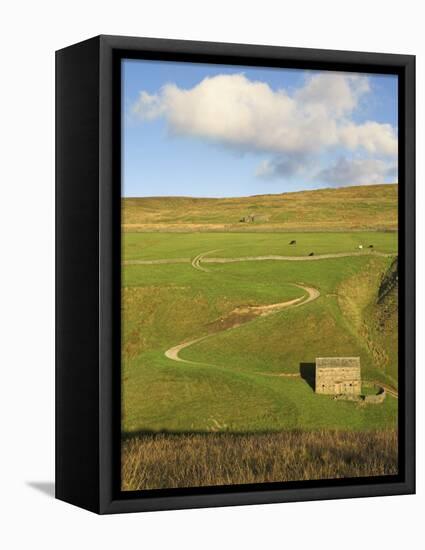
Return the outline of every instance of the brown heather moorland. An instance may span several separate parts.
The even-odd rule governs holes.
[[[290,231],[397,230],[397,220],[398,184],[393,184],[356,186],[287,193],[228,198],[156,197],[124,198],[122,202],[122,227],[125,232],[178,231],[246,231],[251,232]],[[248,215],[257,216],[259,220],[252,223],[241,223],[241,219]]]

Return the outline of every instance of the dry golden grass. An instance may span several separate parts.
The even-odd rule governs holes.
[[[261,195],[246,197],[221,198],[163,197],[125,198],[122,202],[123,232],[134,232],[169,231],[173,232],[186,231],[196,232],[209,231],[262,231],[309,231],[374,230],[397,230],[397,216],[398,186],[394,184],[378,185],[326,189],[268,195]],[[257,217],[258,221],[251,223],[240,223],[241,218],[249,214]]]
[[[132,437],[123,441],[122,450],[122,490],[137,490],[255,483],[388,475],[397,474],[397,434],[395,430],[356,432],[326,431],[302,432],[294,431],[264,434],[207,433],[203,434],[146,434]]]

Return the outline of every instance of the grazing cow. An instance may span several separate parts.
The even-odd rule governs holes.
[[[360,249],[363,249],[363,245],[358,245],[359,250]]]
[[[292,240],[292,242],[291,240],[289,244],[291,245],[295,245],[296,244],[296,240]]]
[[[373,249],[374,247],[373,243],[372,245],[371,243],[369,246],[370,249]]]
[[[310,252],[309,255],[310,256],[314,256],[314,252]]]

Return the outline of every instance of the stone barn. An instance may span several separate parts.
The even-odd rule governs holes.
[[[336,395],[360,395],[361,391],[361,382],[360,357],[324,357],[322,358],[316,358],[315,379],[315,389],[316,393]]]
[[[240,222],[250,223],[259,222],[265,222],[269,221],[269,216],[262,214],[249,214],[245,216],[243,216],[240,220]]]

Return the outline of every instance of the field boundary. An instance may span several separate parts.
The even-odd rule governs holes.
[[[206,255],[216,251],[211,251],[202,253],[192,258],[183,258],[143,260],[138,259],[130,260],[124,260],[122,265],[152,265],[171,264],[186,263],[190,264],[196,269],[208,272],[208,270],[201,267],[200,263],[216,263],[220,264],[249,261],[310,261],[351,257],[390,257],[397,256],[397,253],[371,252],[359,252],[341,253],[321,254],[309,256],[293,256],[273,255],[253,256],[231,257],[206,257]]]

